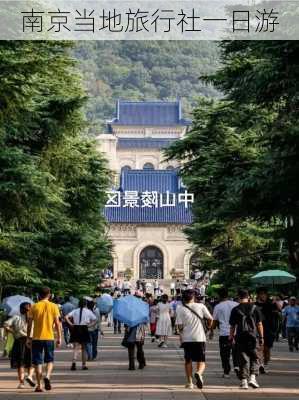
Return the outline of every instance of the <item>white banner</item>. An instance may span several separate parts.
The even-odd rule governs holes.
[[[227,0],[223,1],[218,0],[156,1],[137,0],[133,1],[56,1],[0,1],[0,40],[7,40],[116,40],[221,40],[225,39],[236,40],[242,39],[249,40],[299,40],[299,0],[281,1]]]

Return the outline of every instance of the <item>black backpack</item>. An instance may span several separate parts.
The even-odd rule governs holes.
[[[238,332],[239,342],[244,345],[250,349],[255,349],[256,345],[257,330],[256,326],[256,322],[254,317],[254,313],[256,309],[257,308],[254,304],[249,312],[250,313],[244,313],[240,308],[237,312],[241,315],[241,319],[239,324],[238,325]]]

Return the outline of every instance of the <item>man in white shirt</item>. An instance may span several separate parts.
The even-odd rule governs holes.
[[[174,296],[175,294],[175,283],[173,280],[170,284],[170,292],[171,296]]]
[[[194,278],[197,282],[202,276],[202,272],[201,272],[197,270],[196,270],[194,276]]]
[[[223,378],[229,378],[231,369],[230,360],[232,354],[234,369],[237,374],[239,371],[238,364],[236,355],[232,343],[229,339],[230,331],[230,326],[229,322],[232,309],[236,307],[239,303],[228,299],[228,292],[226,288],[221,288],[219,291],[220,302],[215,306],[213,314],[213,323],[210,335],[211,340],[213,336],[213,331],[217,326],[219,329],[219,340],[220,354],[222,363],[223,371]]]
[[[210,328],[213,320],[210,313],[204,304],[199,303],[195,303],[195,294],[194,290],[188,290],[183,291],[183,304],[177,308],[176,315],[177,313],[176,321],[180,334],[182,346],[184,348],[185,358],[185,368],[187,379],[187,383],[186,388],[193,389],[192,372],[192,361],[197,363],[196,371],[194,377],[198,388],[202,389],[203,385],[203,375],[205,368],[205,346],[206,342],[205,325],[204,319],[208,320],[207,321],[208,328]]]
[[[145,286],[146,288],[146,293],[151,293],[152,289],[152,283],[150,282],[146,282]]]
[[[123,288],[122,286],[123,292],[125,296],[130,294],[131,290],[131,283],[127,280],[126,279],[123,283]]]

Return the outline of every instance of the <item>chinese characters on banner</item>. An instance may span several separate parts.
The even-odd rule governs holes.
[[[22,28],[24,33],[34,33],[49,32],[54,33],[81,32],[94,34],[98,32],[104,31],[112,33],[140,33],[140,32],[152,34],[157,33],[172,33],[173,30],[182,34],[190,32],[201,32],[208,28],[210,29],[212,24],[222,24],[222,27],[234,32],[249,32],[253,31],[257,33],[266,32],[272,33],[279,24],[279,12],[273,8],[252,11],[246,10],[234,10],[228,18],[216,16],[214,18],[208,17],[204,17],[198,9],[184,10],[176,11],[172,9],[155,9],[151,11],[139,9],[134,9],[130,8],[124,12],[116,9],[103,9],[99,10],[82,8],[78,8],[72,12],[60,9],[48,11],[33,9],[21,12],[23,24]],[[229,26],[223,25],[229,22]]]
[[[279,25],[278,16],[279,13],[273,9],[266,11],[264,8],[262,11],[256,10],[255,18],[256,20],[255,28],[255,32],[274,32],[276,25]],[[251,28],[250,23],[250,12],[245,10],[240,11],[233,11],[233,16],[232,20],[233,24],[233,32],[244,31],[249,33]]]
[[[126,191],[122,192],[118,191],[108,191],[107,194],[108,198],[105,207],[108,208],[114,208],[118,207],[129,208],[151,208],[174,207],[177,205],[183,204],[186,209],[194,202],[194,194],[190,193],[186,191],[179,193],[170,193],[168,190],[164,193],[160,193],[156,191],[147,191],[139,193],[138,191]]]

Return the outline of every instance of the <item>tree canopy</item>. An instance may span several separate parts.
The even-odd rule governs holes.
[[[71,55],[72,45],[67,42],[59,42],[1,41],[0,46],[0,245],[0,265],[1,289],[4,293],[22,287],[48,284],[60,291],[74,290],[80,292],[95,284],[101,268],[108,263],[110,252],[110,243],[106,237],[106,227],[102,211],[105,201],[105,192],[109,184],[106,162],[103,157],[96,149],[95,144],[84,134],[87,124],[82,108],[86,100],[80,76],[74,59]]]
[[[285,268],[287,264],[299,276],[298,253],[298,203],[299,199],[298,184],[298,73],[299,47],[297,42],[234,41],[221,43],[221,67],[217,72],[202,78],[224,94],[220,100],[202,100],[195,109],[192,129],[184,140],[175,144],[168,152],[168,157],[180,159],[183,163],[182,174],[189,189],[195,193],[194,223],[187,231],[190,239],[195,245],[203,264],[220,270],[220,275],[227,271],[226,282],[231,283],[232,275],[239,279],[249,277],[247,272],[272,266]]]

